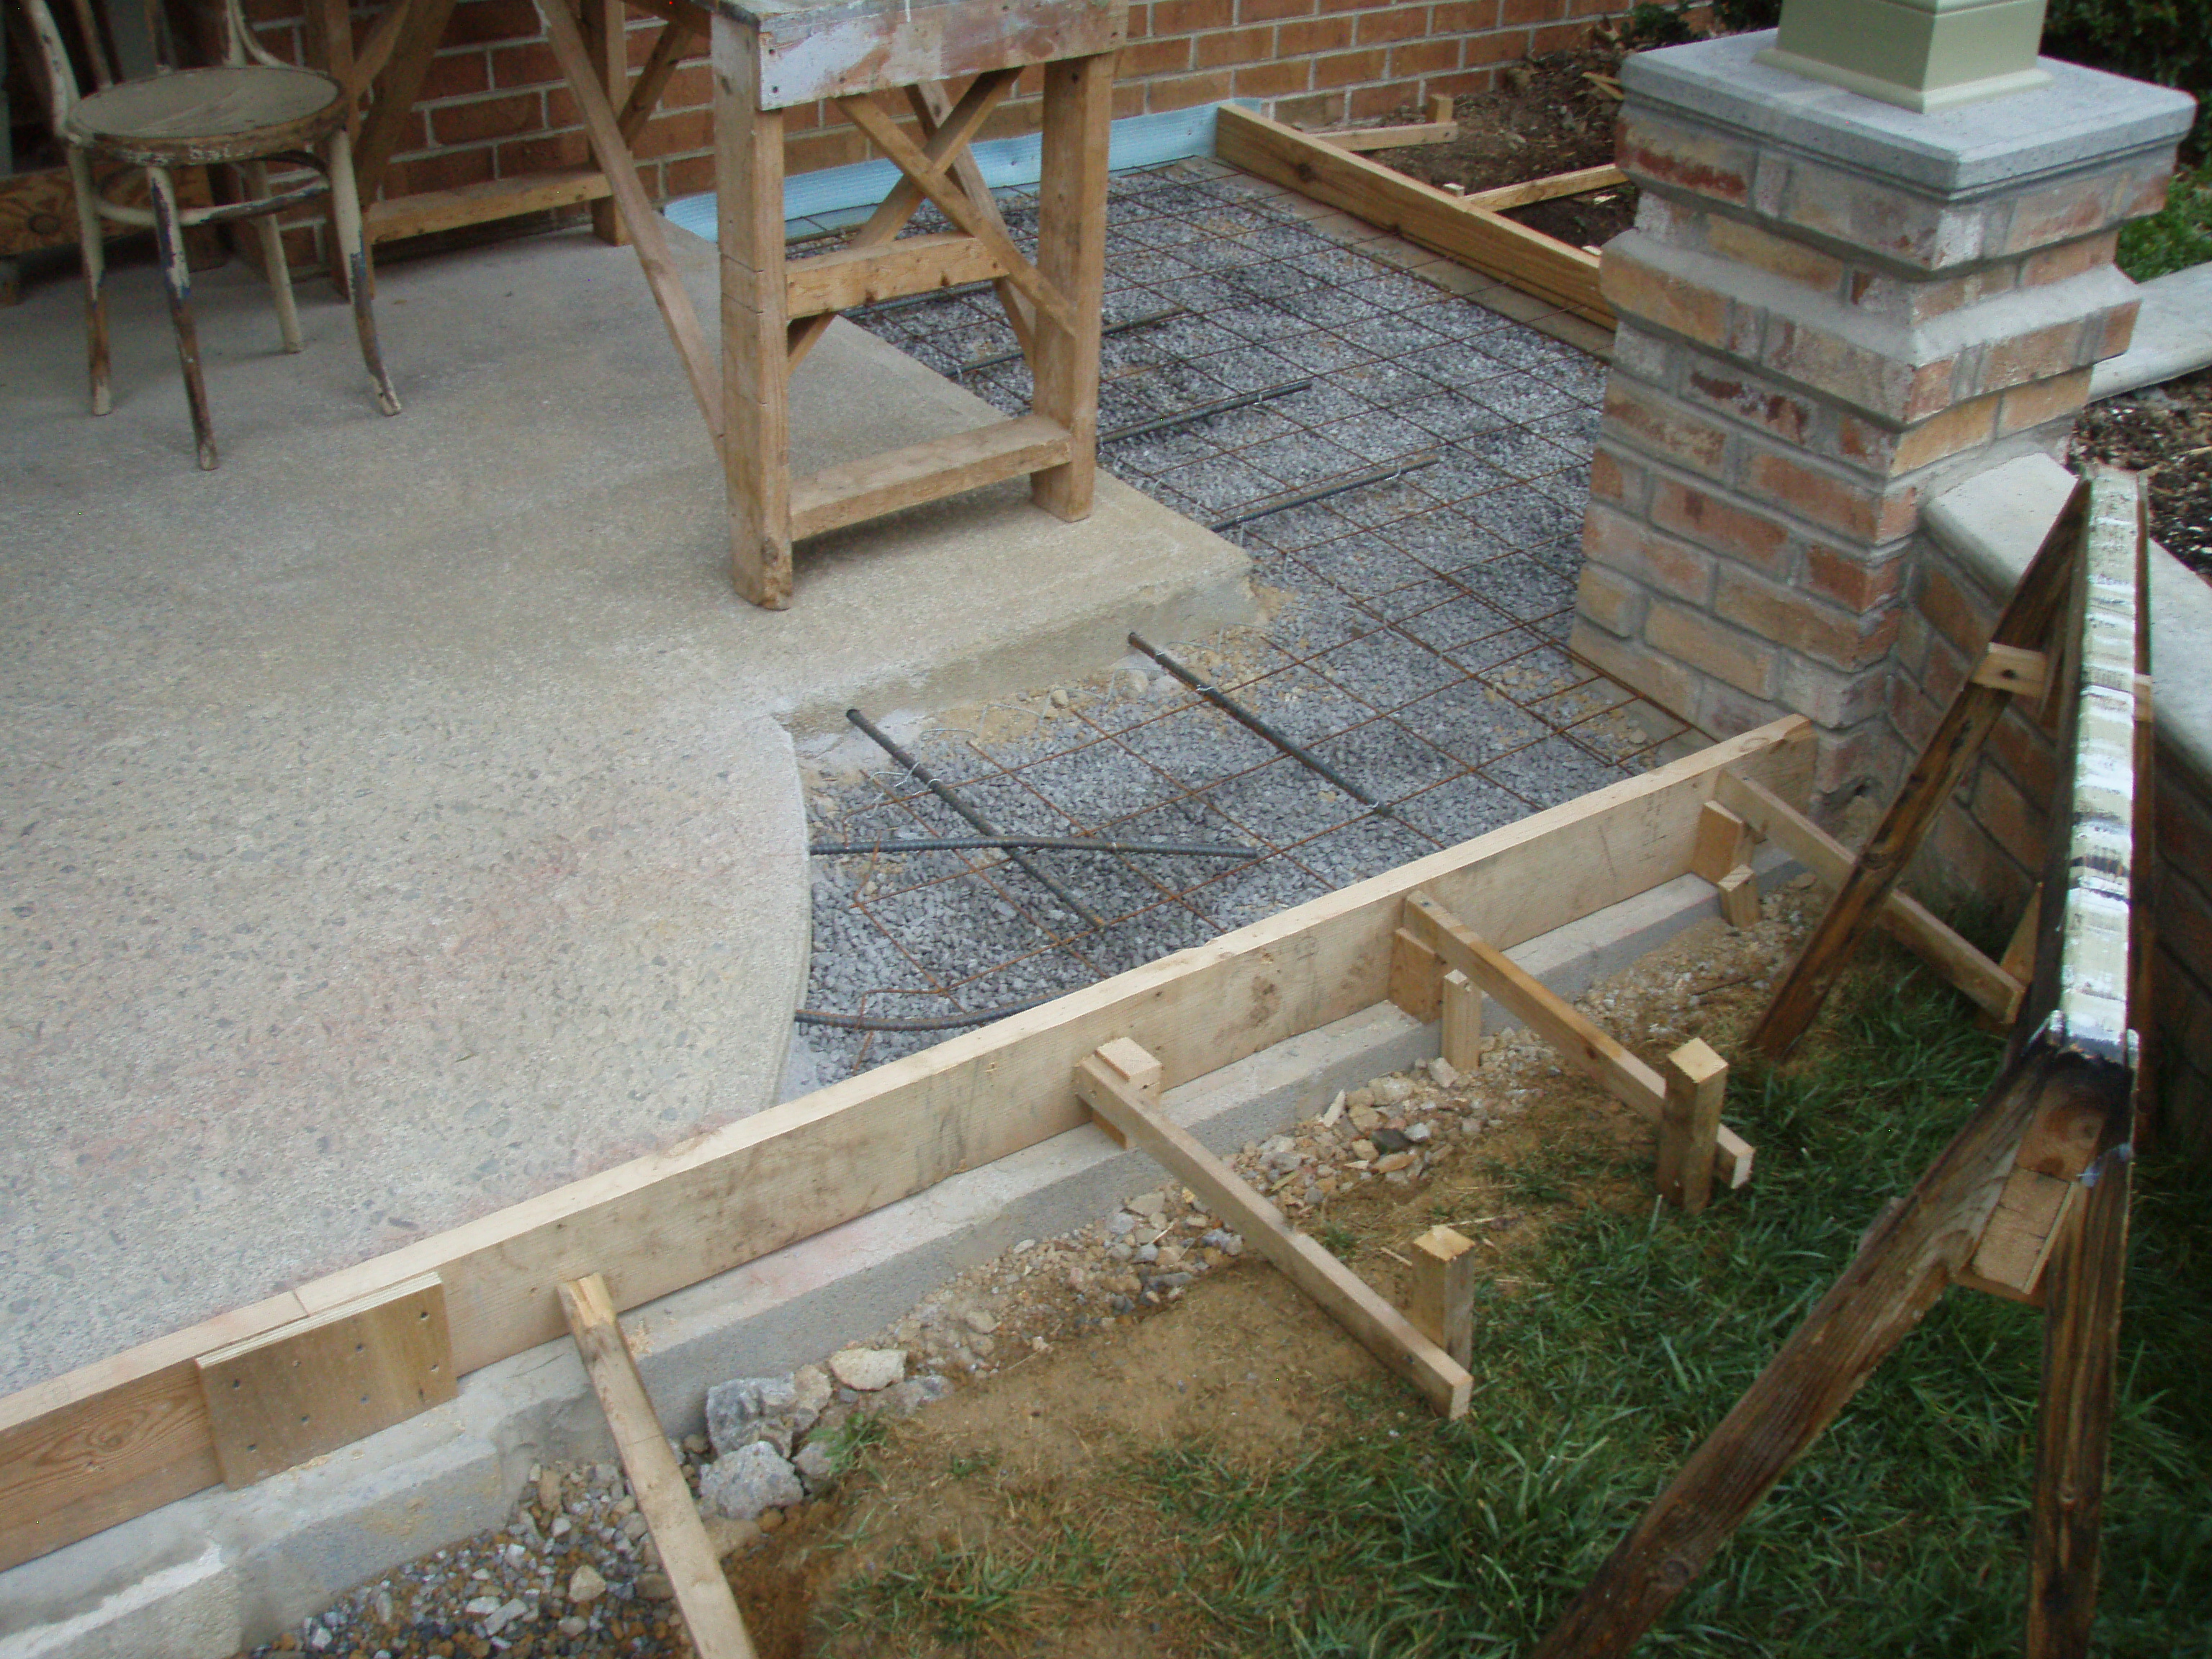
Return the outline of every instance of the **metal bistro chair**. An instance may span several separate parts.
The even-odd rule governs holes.
[[[401,407],[381,362],[371,308],[371,287],[346,124],[347,98],[339,82],[327,75],[285,64],[264,50],[243,21],[239,0],[224,0],[225,63],[214,68],[160,70],[150,76],[118,82],[111,72],[88,3],[74,5],[87,35],[84,52],[98,89],[82,95],[70,52],[44,0],[25,0],[48,70],[54,131],[65,148],[74,189],[82,252],[93,413],[104,416],[112,406],[101,219],[154,229],[203,470],[215,469],[218,459],[203,377],[182,231],[189,228],[251,219],[256,222],[286,351],[298,352],[302,341],[276,215],[298,204],[329,194],[335,240],[346,267],[359,339],[378,407],[389,416]],[[231,165],[243,179],[247,200],[180,209],[171,169],[206,163]],[[270,160],[308,168],[321,177],[272,195],[265,166]],[[145,173],[148,208],[124,205],[110,198],[117,183],[138,168]],[[122,164],[97,179],[94,162]]]

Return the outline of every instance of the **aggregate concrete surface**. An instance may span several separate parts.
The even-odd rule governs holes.
[[[809,951],[803,817],[786,732],[867,696],[924,707],[1036,682],[1040,661],[1111,660],[1132,606],[1166,631],[1205,631],[1251,614],[1242,553],[1109,479],[1092,520],[1071,531],[1003,489],[823,540],[802,552],[795,609],[761,613],[730,589],[720,471],[631,255],[574,233],[385,270],[377,311],[404,413],[373,412],[346,312],[319,282],[301,284],[307,351],[283,356],[261,285],[236,264],[201,276],[197,304],[223,468],[197,471],[169,331],[150,269],[114,274],[115,413],[86,415],[79,290],[58,280],[4,319],[0,682],[9,741],[0,761],[0,1009],[11,1131],[0,1145],[0,1268],[9,1279],[0,1391],[11,1390],[770,1103]],[[823,465],[993,417],[987,406],[850,326],[836,329],[799,377],[793,416],[801,465]],[[711,318],[712,249],[677,234],[683,271]]]

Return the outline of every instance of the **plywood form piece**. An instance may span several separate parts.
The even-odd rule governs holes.
[[[616,1443],[632,1493],[649,1528],[695,1649],[702,1659],[753,1659],[755,1650],[708,1534],[635,1362],[603,1277],[594,1274],[560,1285],[562,1306]]]
[[[226,1486],[241,1488],[454,1398],[456,1382],[442,1284],[432,1273],[365,1298],[200,1356],[197,1363],[217,1463]]]
[[[554,1285],[604,1270],[617,1306],[628,1309],[682,1289],[1086,1122],[1069,1081],[1073,1066],[1115,1037],[1128,1036],[1162,1062],[1162,1087],[1174,1087],[1385,1000],[1389,950],[1407,892],[1428,890],[1507,949],[1674,878],[1687,867],[1698,810],[1729,770],[1801,800],[1810,789],[1814,728],[1795,715],[1231,933],[655,1154],[623,1164],[307,1284],[273,1303],[228,1314],[0,1400],[0,1567],[33,1557],[219,1480],[193,1361],[200,1352],[434,1272],[445,1285],[456,1370],[463,1375],[566,1333]]]
[[[1224,104],[1217,118],[1217,153],[1222,160],[1389,230],[1601,325],[1611,327],[1614,317],[1597,289],[1598,258],[1443,191],[1231,104]]]
[[[1292,1228],[1276,1206],[1261,1196],[1185,1130],[1159,1115],[1155,1102],[1123,1078],[1119,1069],[1092,1056],[1073,1069],[1073,1087],[1083,1103],[1196,1194],[1200,1203],[1255,1249],[1396,1375],[1411,1383],[1439,1413],[1455,1419],[1465,1413],[1472,1383],[1467,1370],[1319,1243]]]

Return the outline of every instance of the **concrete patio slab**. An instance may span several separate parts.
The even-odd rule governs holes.
[[[319,284],[302,293],[307,351],[283,357],[259,284],[237,266],[208,275],[198,297],[223,469],[200,474],[152,271],[116,276],[116,412],[86,416],[78,295],[65,284],[35,292],[4,320],[1,626],[1,1066],[13,1118],[0,1153],[0,1266],[10,1285],[0,1390],[10,1389],[767,1104],[775,1097],[808,949],[804,823],[787,732],[832,723],[844,707],[939,708],[1113,661],[1132,625],[1181,637],[1249,616],[1242,553],[1110,479],[1089,523],[1063,527],[1007,487],[807,545],[791,612],[756,611],[730,591],[719,470],[630,254],[570,234],[387,270],[378,308],[404,414],[385,421],[368,404],[347,313]],[[800,375],[793,417],[802,465],[819,465],[996,416],[890,346],[841,325]],[[684,273],[711,317],[712,250],[677,233]]]

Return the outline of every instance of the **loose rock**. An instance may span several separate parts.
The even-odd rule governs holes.
[[[768,1510],[802,1500],[805,1493],[791,1464],[766,1443],[756,1441],[710,1465],[701,1477],[700,1502],[703,1510],[739,1520],[759,1520]]]

